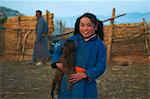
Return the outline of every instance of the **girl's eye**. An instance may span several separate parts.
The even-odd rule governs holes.
[[[93,26],[91,25],[93,24],[88,24],[89,27]]]
[[[87,26],[90,27],[93,25],[91,24],[86,24],[88,25],[80,24],[81,27]]]
[[[80,24],[81,27],[85,26],[83,25],[85,24]]]

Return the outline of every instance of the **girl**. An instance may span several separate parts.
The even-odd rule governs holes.
[[[72,83],[73,83],[73,88],[70,90],[67,89],[66,75],[64,75],[62,79],[60,91],[58,95],[58,99],[96,99],[98,98],[97,85],[95,80],[103,74],[105,70],[106,66],[106,50],[104,45],[102,41],[98,39],[96,31],[97,31],[98,20],[97,20],[96,16],[90,13],[85,13],[76,20],[80,23],[78,23],[78,26],[75,26],[76,30],[79,30],[78,33],[71,37],[69,39],[73,40],[77,42],[76,52],[75,59],[75,65],[76,73],[70,75],[69,81]],[[61,45],[59,49],[54,52],[52,59],[52,67],[56,67],[63,71],[64,71],[65,66],[62,66],[62,63],[59,63],[58,60],[62,53],[60,49],[61,47]]]
[[[99,20],[97,20],[97,30],[95,31],[97,36],[99,37],[97,38],[100,38],[103,42],[104,38],[104,34],[103,27],[103,22]],[[79,34],[80,34],[79,28],[79,24],[80,20],[78,19],[81,17],[77,18],[76,22],[75,22],[74,35]],[[96,16],[92,14],[89,13],[91,17],[94,17],[92,18],[96,19]]]

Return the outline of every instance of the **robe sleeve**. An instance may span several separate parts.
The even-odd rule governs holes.
[[[54,50],[53,54],[51,58],[51,64],[53,64],[59,62],[59,59],[62,54],[62,50],[61,49],[63,45],[62,42],[61,44],[57,46]]]

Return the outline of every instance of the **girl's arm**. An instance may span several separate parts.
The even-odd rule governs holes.
[[[81,80],[82,79],[87,78],[89,81],[97,79],[98,77],[104,73],[106,66],[106,50],[104,46],[102,45],[103,46],[99,48],[98,52],[98,56],[96,62],[97,60],[97,62],[96,66],[93,67],[85,71],[85,73],[83,72],[78,72],[74,74],[71,74],[69,80],[71,83],[75,83]]]

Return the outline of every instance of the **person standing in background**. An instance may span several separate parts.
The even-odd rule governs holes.
[[[47,42],[48,38],[47,36],[48,30],[48,25],[47,23],[42,16],[42,11],[38,10],[36,10],[36,16],[37,20],[36,29],[36,38],[34,48],[32,59],[32,62],[36,63],[37,66],[43,65],[44,61],[48,59],[50,56],[47,46]]]

